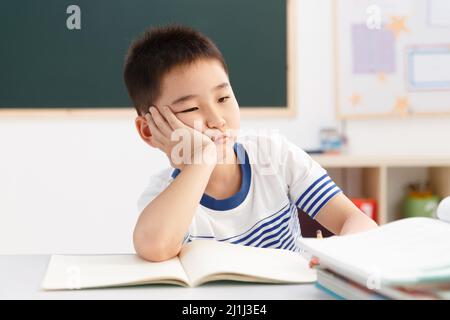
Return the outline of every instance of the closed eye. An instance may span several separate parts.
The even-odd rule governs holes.
[[[179,112],[177,113],[185,113],[197,110],[199,108],[196,107],[192,107],[194,108],[190,108]]]
[[[182,111],[176,113],[185,113],[194,111],[198,110],[198,107],[191,107],[193,108],[186,109]],[[218,101],[219,103],[223,103],[231,97],[229,96],[224,96],[226,97],[221,97]]]

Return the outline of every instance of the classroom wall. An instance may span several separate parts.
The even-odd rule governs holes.
[[[147,184],[149,176],[168,163],[163,154],[151,149],[140,140],[135,130],[133,119],[117,118],[34,119],[30,118],[0,118],[0,254],[83,253],[120,253],[132,251],[132,230],[137,217],[136,200]],[[329,0],[299,0],[297,8],[298,23],[296,37],[298,42],[297,71],[298,114],[294,119],[242,119],[242,127],[250,129],[277,129],[303,148],[317,148],[319,144],[318,132],[321,126],[341,125],[334,119],[332,66],[331,5]],[[450,149],[443,137],[450,137],[450,117],[354,121],[346,125],[350,142],[350,152],[375,155],[386,154],[412,155],[417,154],[450,154]]]

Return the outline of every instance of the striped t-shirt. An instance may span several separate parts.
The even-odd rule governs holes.
[[[184,243],[195,240],[212,239],[250,246],[285,249],[300,252],[296,239],[302,235],[297,212],[298,207],[314,219],[329,200],[341,191],[330,178],[325,170],[306,153],[298,147],[280,135],[270,136],[248,135],[239,137],[234,146],[234,150],[239,161],[242,174],[242,183],[239,191],[231,197],[218,200],[204,193],[184,239]],[[138,201],[138,208],[140,212],[176,178],[179,173],[178,169],[168,168],[152,177],[149,185]]]

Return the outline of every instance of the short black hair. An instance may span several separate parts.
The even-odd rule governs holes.
[[[146,30],[142,36],[134,41],[130,46],[125,59],[124,70],[124,80],[130,97],[139,116],[148,112],[148,108],[159,98],[162,80],[165,74],[166,74],[175,67],[182,65],[188,65],[201,59],[217,59],[221,64],[228,75],[228,69],[222,54],[215,44],[207,37],[198,31],[188,26],[176,25],[169,25],[152,27]]]

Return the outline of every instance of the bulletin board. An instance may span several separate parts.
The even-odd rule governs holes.
[[[450,0],[334,0],[334,22],[336,106],[338,118],[345,119],[384,116],[436,115],[450,115]]]

